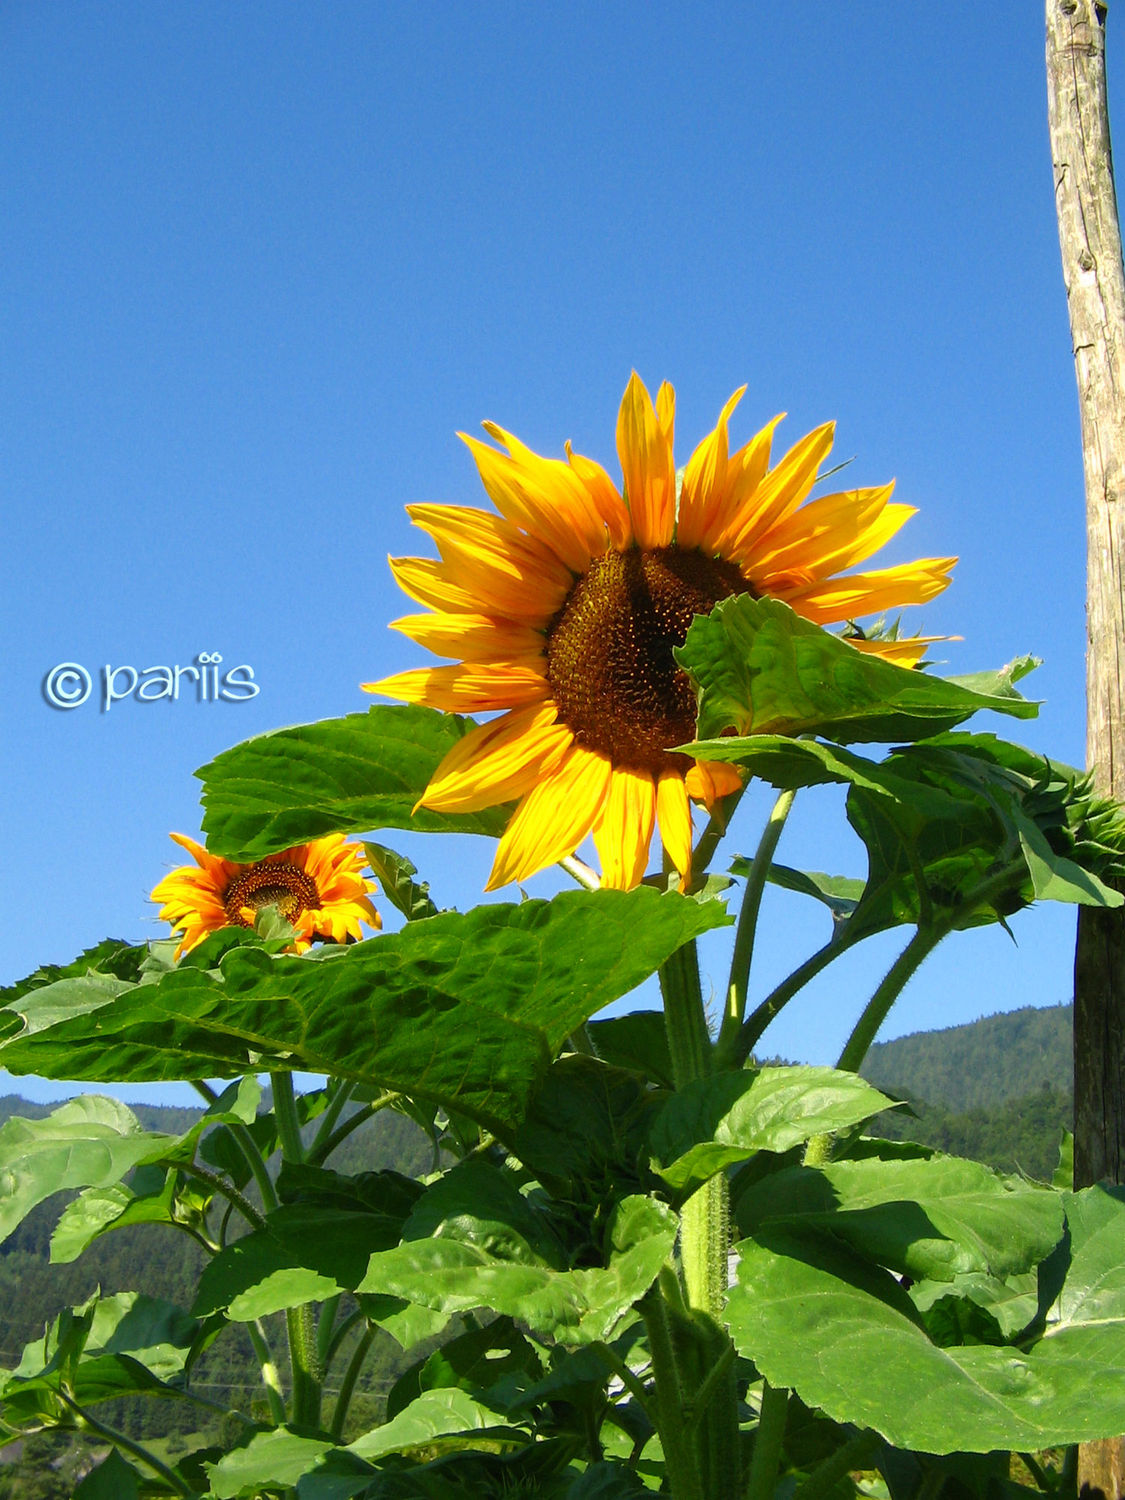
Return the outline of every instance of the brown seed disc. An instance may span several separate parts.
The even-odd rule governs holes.
[[[735,564],[672,546],[653,550],[606,551],[578,581],[547,631],[547,674],[560,717],[583,746],[608,756],[614,765],[657,773],[666,769],[686,770],[686,757],[669,754],[667,748],[694,738],[697,702],[689,678],[674,661],[671,650],[683,644],[694,614],[706,614],[723,598],[752,591]]]
[[[307,872],[291,864],[280,862],[261,862],[243,872],[229,886],[224,896],[224,910],[231,925],[252,926],[241,913],[244,906],[256,911],[273,903],[285,919],[292,923],[306,910],[321,908],[321,899],[315,882]]]

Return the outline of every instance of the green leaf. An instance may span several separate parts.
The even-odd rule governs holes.
[[[12,1071],[73,1078],[148,1080],[245,1074],[268,1068],[297,1069],[375,1083],[450,1106],[493,1129],[511,1128],[520,1118],[530,1093],[569,1034],[596,1011],[634,988],[689,938],[728,922],[720,902],[699,903],[641,888],[633,891],[566,892],[552,900],[482,906],[466,914],[451,911],[366,942],[333,949],[321,959],[269,955],[251,946],[225,952],[215,971],[182,967],[138,987],[102,974],[60,981],[16,1000],[8,1013],[23,1018],[23,1030],[0,1046],[0,1065]]]
[[[1023,658],[992,678],[944,679],[896,665],[862,652],[802,618],[780,601],[743,595],[721,601],[709,616],[696,618],[675,658],[698,684],[700,695],[698,734],[700,740],[716,738],[726,731],[795,735],[811,733],[840,742],[914,740],[949,728],[983,708],[1023,717],[1034,717],[1038,706],[1018,694],[1012,684],[1028,671],[1030,658]]]
[[[53,1264],[71,1263],[100,1235],[110,1230],[141,1223],[172,1223],[174,1219],[175,1193],[175,1172],[159,1170],[160,1188],[156,1192],[139,1194],[130,1186],[119,1183],[108,1187],[87,1189],[64,1209],[51,1236],[50,1255]]]
[[[472,1432],[484,1432],[499,1426],[501,1421],[496,1414],[457,1387],[426,1391],[389,1421],[349,1444],[346,1451],[368,1461],[393,1453],[430,1445],[438,1438]]]
[[[651,1199],[633,1197],[621,1201],[610,1220],[607,1267],[556,1272],[545,1266],[503,1260],[468,1242],[442,1238],[415,1241],[372,1256],[368,1274],[358,1290],[389,1293],[448,1314],[483,1306],[518,1319],[536,1334],[568,1345],[610,1338],[623,1317],[646,1292],[671,1251],[676,1235],[676,1217],[664,1206]]]
[[[811,786],[835,784],[863,786],[876,793],[887,793],[878,763],[841,746],[810,739],[796,739],[782,735],[758,733],[699,740],[686,747],[696,758],[734,763],[780,790],[797,790]]]
[[[418,870],[409,859],[377,843],[367,841],[364,845],[371,873],[378,879],[382,893],[410,921],[423,919],[438,914],[438,908],[430,898],[428,883],[417,884],[413,879]]]
[[[415,806],[441,760],[474,725],[472,721],[423,707],[377,705],[368,712],[267,733],[230,748],[196,773],[203,782],[204,832],[211,852],[242,862],[253,861],[278,850],[334,832],[357,833],[391,827],[440,832],[455,831],[499,835],[511,814],[510,804],[470,814],[440,814]]]
[[[74,1500],[140,1500],[139,1473],[127,1463],[116,1449],[111,1449],[109,1455],[84,1478],[74,1491]]]
[[[894,1276],[874,1269],[843,1246],[772,1225],[739,1244],[738,1286],[731,1291],[727,1312],[735,1345],[774,1385],[793,1387],[807,1404],[821,1407],[832,1418],[874,1428],[896,1446],[934,1453],[1004,1449],[1031,1451],[1112,1436],[1119,1431],[1125,1392],[1125,1190],[1096,1187],[1064,1198],[1071,1241],[1070,1264],[1062,1291],[1040,1335],[1015,1345],[936,1346]]]
[[[1020,843],[1031,877],[1035,899],[1104,907],[1115,907],[1125,904],[1125,896],[1108,886],[1093,873],[1083,869],[1072,860],[1054,852],[1042,832],[1030,818],[1020,817],[1019,822]]]
[[[832,876],[818,872],[805,872],[775,863],[771,865],[767,878],[772,883],[789,890],[812,897],[827,906],[836,921],[844,922],[854,914],[865,889],[865,881],[849,877]],[[731,866],[735,874],[749,874],[749,861],[738,859]]]
[[[62,1312],[43,1336],[26,1345],[16,1369],[0,1373],[0,1399],[6,1419],[13,1424],[73,1426],[73,1412],[58,1392],[65,1391],[82,1406],[137,1393],[179,1398],[181,1377],[200,1331],[200,1325],[172,1304],[136,1293],[122,1293],[106,1298],[93,1297],[81,1307]]]
[[[127,1106],[101,1096],[82,1096],[66,1103],[42,1120],[27,1120],[13,1115],[0,1128],[0,1239],[7,1238],[32,1208],[59,1190],[111,1186],[138,1163],[152,1159],[176,1144],[176,1137],[144,1131]],[[16,1003],[31,1004],[39,995],[48,995],[55,986],[47,986]],[[85,983],[69,979],[62,984]]]
[[[138,946],[128,944],[121,940],[107,939],[85,951],[67,965],[44,965],[29,976],[13,985],[0,988],[0,1004],[6,1004],[22,995],[65,978],[80,977],[90,973],[101,973],[127,980],[137,980],[148,951],[144,945]]]
[[[563,1248],[544,1212],[520,1192],[515,1175],[486,1161],[471,1159],[456,1165],[432,1183],[414,1206],[402,1229],[403,1240],[415,1241],[437,1236],[469,1242],[500,1260],[563,1267]]]
[[[284,1204],[267,1216],[265,1229],[252,1232],[227,1245],[206,1264],[201,1275],[193,1311],[199,1318],[224,1309],[233,1321],[251,1321],[287,1307],[325,1299],[343,1290],[352,1290],[363,1280],[372,1250],[398,1244],[404,1216],[333,1209],[320,1204]]]
[[[530,1101],[526,1117],[510,1143],[514,1154],[543,1184],[568,1201],[594,1202],[603,1208],[631,1193],[648,1191],[654,1184],[648,1168],[648,1134],[661,1096],[638,1074],[580,1054],[568,1054],[556,1060]]]
[[[490,1388],[514,1375],[533,1382],[543,1375],[543,1363],[533,1345],[516,1327],[511,1318],[501,1315],[482,1327],[473,1327],[443,1345],[402,1374],[388,1393],[386,1415],[390,1421],[425,1391],[458,1387],[474,1397],[482,1397]]]
[[[974,1272],[999,1279],[1029,1270],[1048,1256],[1063,1234],[1062,1204],[1058,1194],[1016,1177],[1002,1176],[982,1164],[936,1154],[928,1159],[868,1159],[831,1163],[819,1168],[789,1167],[752,1186],[740,1198],[736,1211],[739,1227],[750,1235],[775,1222],[832,1235],[876,1263],[916,1280],[926,1278],[947,1282]]]
[[[673,1088],[673,1071],[663,1013],[658,1010],[645,1010],[591,1022],[588,1028],[591,1040],[599,1057],[611,1065],[639,1072],[650,1081],[664,1088]]]
[[[890,1107],[892,1102],[856,1075],[824,1067],[790,1066],[722,1073],[694,1081],[666,1102],[650,1134],[655,1168],[672,1187],[685,1194],[729,1166],[763,1150],[781,1153],[817,1134],[841,1129],[873,1116]]]
[[[209,1494],[217,1500],[237,1500],[244,1490],[291,1486],[303,1475],[309,1472],[332,1447],[330,1441],[301,1434],[286,1428],[276,1428],[255,1434],[246,1446],[234,1449],[216,1463],[205,1465],[210,1481]]]

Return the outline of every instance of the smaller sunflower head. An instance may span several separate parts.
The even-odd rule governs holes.
[[[362,938],[361,922],[378,930],[382,923],[370,899],[377,883],[364,876],[364,851],[338,833],[290,848],[247,865],[218,858],[188,836],[173,833],[170,837],[190,853],[195,862],[172,871],[152,890],[151,899],[162,903],[159,917],[180,934],[177,959],[213,932],[228,926],[252,927],[258,910],[274,904],[296,932],[292,949],[300,954],[318,937],[340,943]]]

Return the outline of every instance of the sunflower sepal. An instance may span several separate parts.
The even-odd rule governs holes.
[[[707,873],[700,883],[685,890],[678,871],[673,870],[653,873],[645,877],[639,884],[654,888],[664,894],[682,895],[686,899],[704,903],[723,898],[734,884],[732,876],[719,873]]]
[[[952,728],[980,710],[988,709],[1021,718],[1037,716],[1039,704],[1022,696],[1013,685],[1035,666],[1035,658],[1021,657],[1001,671],[962,678],[942,678],[878,658],[802,617],[784,601],[743,594],[720,601],[708,616],[696,616],[675,658],[697,686],[699,741],[728,734],[770,733],[792,736],[811,734],[842,743],[915,741]]]

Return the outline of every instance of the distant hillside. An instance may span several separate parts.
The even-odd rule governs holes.
[[[973,1023],[930,1032],[921,1032],[873,1046],[860,1071],[874,1086],[922,1100],[948,1114],[997,1109],[1006,1102],[1046,1090],[1069,1097],[1072,1090],[1072,1026],[1070,1005],[1041,1009],[1028,1007],[1009,1013],[985,1017]]]

